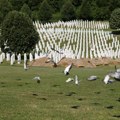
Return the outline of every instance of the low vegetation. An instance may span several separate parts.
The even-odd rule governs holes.
[[[109,71],[114,70],[114,66],[102,66],[94,68],[72,68],[69,76],[64,76],[63,72],[64,68],[60,67],[55,68],[39,67],[30,67],[30,69],[24,72],[23,65],[18,65],[10,66],[6,63],[0,64],[0,104],[1,102],[0,110],[0,119],[3,120],[115,120],[119,119],[120,115],[120,86],[120,81],[115,81],[114,83],[105,85],[103,82],[104,77]],[[78,86],[73,83],[66,83],[65,81],[70,77],[74,77],[76,74],[80,80],[80,84]],[[87,78],[91,75],[96,75],[100,78],[95,81],[88,81]],[[36,76],[40,76],[42,82],[38,83],[32,79]]]

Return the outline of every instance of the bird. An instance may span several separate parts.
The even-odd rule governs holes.
[[[118,70],[116,65],[115,64],[115,70],[116,72],[120,72],[120,67]]]
[[[108,76],[107,74],[104,79],[104,83],[107,84],[108,84],[108,82],[110,78],[109,74]]]
[[[53,63],[53,66],[56,67],[57,65],[55,61],[53,59],[53,55],[52,57],[47,59],[45,62],[46,63],[51,63],[49,62]]]
[[[27,64],[27,60],[25,60],[24,63],[24,69],[25,71],[28,70]]]
[[[117,69],[116,64],[115,66],[115,71],[110,72],[109,75],[111,77],[118,81],[120,81],[120,69]]]
[[[104,83],[106,84],[114,82],[115,81],[109,78],[111,77],[107,74],[104,79]]]
[[[114,77],[115,80],[120,81],[120,72],[115,72]]]
[[[55,51],[60,54],[63,54],[63,52],[56,50],[52,47],[51,46],[51,50]]]
[[[74,84],[79,85],[80,80],[79,82],[78,77],[76,74],[74,78],[68,78],[66,81],[66,83],[73,82]]]
[[[32,79],[35,80],[38,82],[36,83],[40,83],[40,79],[41,80],[39,76],[36,76]]]
[[[114,79],[120,81],[120,69],[117,69],[116,64],[115,67]]]
[[[70,64],[64,69],[64,73],[65,75],[69,75],[69,73],[71,69],[73,64],[72,63]]]
[[[66,83],[73,81],[74,81],[74,78],[68,78],[66,81]]]
[[[115,76],[115,71],[111,71],[107,74],[111,77],[114,78]]]
[[[79,85],[79,83],[78,76],[76,74],[74,80],[75,80],[75,84],[78,85]]]
[[[88,80],[92,81],[97,79],[98,77],[94,75],[90,76],[87,80]]]

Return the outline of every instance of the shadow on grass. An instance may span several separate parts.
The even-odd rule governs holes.
[[[65,95],[67,96],[72,96],[72,95],[77,93],[74,92],[70,92]]]
[[[113,109],[115,107],[111,105],[109,106],[104,107],[108,109]]]
[[[111,117],[120,118],[120,115],[114,115]]]
[[[76,109],[77,109],[81,106],[77,105],[73,105],[75,106],[71,106],[71,108]]]

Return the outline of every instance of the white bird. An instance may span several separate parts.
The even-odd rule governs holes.
[[[120,69],[118,69],[115,71],[120,72]]]
[[[91,81],[93,80],[96,80],[98,77],[94,75],[91,76],[87,79]]]
[[[60,54],[63,54],[63,52],[56,50],[52,47],[51,46],[51,50],[55,51]]]
[[[108,75],[106,75],[104,79],[104,83],[106,84],[114,82],[114,80],[110,79],[110,76]]]
[[[79,85],[79,82],[78,77],[79,76],[75,75],[75,79],[73,80],[75,80],[75,84],[78,85]]]
[[[116,80],[120,81],[120,69],[117,69],[115,65],[115,71],[109,73],[110,77],[114,78]]]
[[[106,75],[104,79],[104,83],[107,84],[108,84],[110,77],[109,75]]]
[[[108,73],[109,76],[113,78],[115,77],[115,71],[112,71]]]
[[[113,79],[108,79],[110,80],[107,82],[112,83],[115,81]]]
[[[76,74],[74,78],[68,78],[66,81],[66,83],[70,82],[74,82],[74,84],[79,85],[80,80],[79,82],[78,77]]]
[[[74,81],[74,78],[68,78],[66,81],[66,83],[73,81]]]
[[[114,77],[114,79],[120,81],[120,72],[115,72]]]
[[[27,65],[27,61],[25,59],[24,64],[24,70],[27,70],[28,69]]]
[[[32,79],[35,80],[38,82],[36,83],[40,83],[40,79],[41,80],[39,76],[36,76]]]
[[[66,67],[64,71],[64,74],[67,75],[68,75],[72,67],[72,63]]]
[[[58,66],[57,65],[55,61],[54,62],[53,57],[49,58],[48,58],[47,62],[46,60],[45,63],[50,63],[50,62],[54,64],[54,67]]]
[[[115,64],[115,70],[116,72],[120,72],[120,67],[118,70]]]

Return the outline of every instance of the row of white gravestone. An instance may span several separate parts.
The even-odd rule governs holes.
[[[79,59],[82,58],[86,58],[90,57],[91,59],[97,57],[105,57],[103,56],[114,58],[119,58],[120,56],[119,54],[120,44],[117,39],[118,38],[114,38],[113,35],[108,32],[104,32],[104,31],[100,29],[108,29],[109,27],[109,22],[91,21],[73,20],[75,21],[71,21],[65,22],[61,21],[54,23],[50,23],[42,24],[37,21],[38,22],[34,22],[34,24],[36,27],[40,37],[40,40],[36,46],[36,52],[34,56],[35,57],[34,59],[37,59],[43,57],[48,56],[49,51],[51,55],[49,55],[49,57],[51,56],[55,62],[59,62],[63,57],[71,58],[75,59],[75,58]],[[14,56],[8,54],[6,55],[6,59],[7,61],[11,60],[11,64],[13,64],[15,60],[14,61]],[[61,51],[61,48],[63,54],[59,54],[59,53],[55,51],[51,51],[51,47],[58,51]],[[19,65],[21,61],[21,55],[17,55],[18,63]],[[33,56],[30,52],[29,59],[31,62],[33,59]],[[24,60],[25,62],[27,58],[25,54],[24,56]],[[109,44],[109,40],[112,40],[111,44],[110,42]],[[1,56],[0,58],[1,60],[0,61],[2,61]]]
[[[14,53],[12,54],[8,53],[4,54],[6,53],[1,53],[0,56],[0,63],[2,63],[5,59],[8,63],[10,60],[10,65],[13,65],[15,62],[16,60],[19,65],[21,62],[22,62],[21,55],[22,54],[18,54],[17,56],[17,60]],[[27,59],[27,55],[25,52],[24,56],[24,60],[23,60],[25,63],[28,59],[30,60],[28,61],[33,61],[33,57],[32,53],[29,54],[29,58],[28,58]]]
[[[53,43],[55,48],[60,48],[60,42],[62,43],[62,41],[65,41],[66,40],[68,41],[67,45],[66,45],[66,48],[72,48],[68,46],[72,46],[70,44],[71,43],[70,41],[72,40],[72,44],[74,41],[76,42],[79,41],[79,42],[82,42],[80,41],[82,38],[78,38],[76,39],[76,38],[74,38],[74,35],[76,31],[74,31],[74,28],[73,31],[71,33],[73,33],[73,37],[71,35],[72,39],[69,38],[65,36],[70,36],[70,35],[67,35],[67,33],[70,33],[68,32],[69,30],[68,31],[67,30],[65,31],[62,28],[59,29],[60,30],[60,33],[62,31],[62,34],[64,34],[64,36],[61,37],[61,36],[59,37],[59,36],[55,37],[56,35],[55,33],[59,33],[57,29],[57,32],[54,31],[53,33],[51,32],[49,33],[49,31],[48,31],[47,30],[45,31],[45,28],[44,28],[44,32],[45,34],[43,35],[44,37],[42,37],[43,31],[42,32],[40,30],[38,30],[39,31],[40,39],[42,41],[41,43],[39,42],[39,47],[37,47],[37,51],[39,51],[39,48],[42,49],[46,48],[46,50],[44,52],[47,52],[47,48],[48,48],[49,51],[49,47],[51,43],[53,45]],[[97,56],[101,57],[104,56],[104,53],[102,52],[100,52],[105,50],[102,50],[104,47],[107,47],[106,41],[107,41],[107,38],[110,38],[110,34],[108,32],[103,32],[103,30],[102,31],[95,30],[94,31],[89,29],[89,31],[88,30],[85,30],[83,29],[81,31],[77,31],[77,32],[80,32],[80,35],[81,33],[83,34],[83,33],[86,33],[89,32],[91,34],[92,33],[92,36],[93,36],[93,34],[95,34],[95,31],[97,35],[97,39],[101,39],[97,41],[99,42],[99,44],[97,44],[97,42],[95,42],[96,44],[94,44],[94,42],[92,43],[93,44],[93,46],[96,46],[97,45],[98,47],[95,48],[97,49],[97,53],[95,54],[95,51],[93,57],[96,57],[97,55],[96,55],[98,53],[99,55]],[[89,49],[88,49],[88,45],[86,41],[87,46],[86,46],[86,50],[85,50],[85,41],[83,40],[83,45],[84,47],[81,49],[81,51],[79,50],[74,54],[79,53],[80,54],[81,53],[81,57],[83,57],[83,58],[85,57],[84,55],[86,54],[86,57],[88,58],[88,54],[91,53],[91,52],[88,53],[88,51]],[[55,40],[56,41],[56,38],[58,39],[58,38],[61,38],[59,44],[56,44]],[[45,42],[44,42],[44,38],[47,39],[49,41],[49,43],[48,42],[46,42],[47,43],[47,45],[45,44]],[[85,34],[83,35],[83,39],[87,37],[87,34]],[[99,46],[100,46],[101,51],[99,51]],[[101,43],[102,43],[102,47],[101,47]],[[79,56],[80,59],[80,55],[76,55]],[[94,39],[94,37],[91,38]],[[102,41],[102,39],[105,41]],[[73,50],[73,51],[76,51],[76,50]],[[54,37],[51,36],[53,35]],[[101,53],[102,55],[99,54]],[[70,54],[71,57],[72,55]],[[61,31],[60,29],[62,29]],[[100,43],[99,41],[101,41]],[[86,53],[84,53],[85,51]],[[91,54],[90,56],[92,56]],[[114,57],[113,55],[112,57]],[[112,35],[111,36],[113,37]],[[107,52],[104,52],[107,53]],[[98,35],[98,34],[100,34]],[[86,37],[85,36],[86,35]],[[99,37],[99,36],[101,36]],[[96,40],[96,38],[95,39]],[[77,40],[77,39],[79,39]],[[73,40],[75,40],[73,41]],[[90,41],[92,41],[90,40]],[[47,48],[46,47],[47,46]],[[78,49],[78,47],[77,48]],[[70,50],[71,51],[71,49]],[[87,52],[86,51],[87,50]],[[59,34],[60,35],[60,34]],[[68,40],[67,39],[68,39]],[[109,44],[110,45],[110,44]],[[43,46],[42,46],[43,45]],[[113,47],[113,46],[112,46]],[[75,48],[75,47],[74,47]],[[69,49],[68,49],[69,50]],[[108,50],[108,49],[107,49]],[[73,52],[74,53],[74,52]]]
[[[25,65],[27,61],[33,61],[34,59],[38,59],[44,57],[52,58],[55,63],[58,63],[56,62],[60,61],[61,58],[65,56],[62,54],[60,54],[54,51],[49,51],[51,52],[47,55],[48,54],[44,54],[40,53],[42,54],[35,53],[33,58],[33,54],[31,53],[30,53],[28,58],[26,52],[24,55],[24,60],[23,61]],[[21,55],[22,54],[18,54],[17,57],[17,59],[14,58],[16,58],[14,53],[12,54],[8,53],[4,54],[6,53],[2,53],[1,55],[0,53],[0,63],[2,63],[5,59],[8,63],[9,61],[11,66],[12,65],[17,61],[18,65],[19,64],[22,62]]]
[[[69,27],[70,28],[74,28],[72,27],[77,28],[85,28],[100,29],[108,29],[109,27],[109,22],[105,21],[107,22],[96,21],[92,21],[84,20],[86,21],[80,20],[71,20],[73,21],[68,21],[66,22],[60,21],[52,23],[47,23],[43,25],[44,24],[39,23],[39,21],[35,21],[34,24],[36,26],[38,27],[36,28],[48,28],[46,29],[50,28],[54,28],[56,27],[61,28],[59,27],[64,28]]]
[[[5,57],[5,53],[1,53],[0,56],[0,64],[4,61]]]

